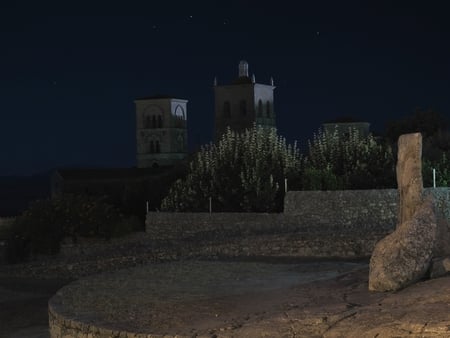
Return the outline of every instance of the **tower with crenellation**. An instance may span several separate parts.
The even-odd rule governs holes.
[[[215,109],[215,141],[219,140],[221,136],[229,127],[233,130],[240,132],[252,127],[254,123],[263,126],[276,127],[276,118],[274,108],[274,90],[275,88],[272,77],[269,84],[264,84],[256,83],[255,75],[249,76],[247,61],[240,61],[239,66],[239,76],[231,84],[225,85],[217,85],[217,79],[214,79]]]

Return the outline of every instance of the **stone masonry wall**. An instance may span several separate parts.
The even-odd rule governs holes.
[[[250,213],[174,213],[152,212],[147,215],[146,224],[146,231],[154,238],[186,238],[215,236],[220,237],[233,235],[238,236],[253,234],[288,233],[296,232],[319,233],[339,233],[384,232],[394,230],[397,217],[397,190],[391,190],[320,191],[296,191],[288,192],[285,198],[285,212],[278,214]]]
[[[285,212],[280,214],[250,213],[174,213],[152,212],[147,215],[146,224],[146,232],[152,239],[167,240],[188,240],[195,243],[211,241],[211,247],[205,246],[202,254],[209,252],[211,256],[237,257],[242,256],[270,256],[340,258],[360,258],[370,256],[376,242],[395,229],[397,221],[398,195],[395,189],[380,190],[318,191],[298,191],[288,192],[285,199]],[[425,193],[433,193],[441,202],[442,208],[449,214],[450,188],[438,188],[436,189],[425,189]]]

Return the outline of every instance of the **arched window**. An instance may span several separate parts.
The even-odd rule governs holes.
[[[162,128],[162,116],[160,115],[158,115],[158,128]]]
[[[246,102],[245,100],[241,100],[240,103],[240,113],[243,117],[244,116],[247,114],[247,107]]]
[[[151,120],[150,116],[145,116],[144,124],[144,128],[151,128]]]
[[[184,152],[184,139],[183,135],[179,134],[177,138],[177,151],[180,152]]]
[[[229,101],[225,101],[223,107],[223,111],[224,117],[229,118],[231,117],[231,110],[230,103]]]
[[[258,117],[262,117],[263,115],[263,105],[261,100],[259,100],[258,103]]]
[[[266,115],[269,119],[271,116],[271,105],[270,101],[267,101],[266,104]]]
[[[156,128],[157,124],[156,123],[156,117],[154,114],[152,117],[152,128]]]
[[[160,142],[158,140],[154,143],[156,143],[156,145],[155,149],[156,147],[155,151],[156,153],[160,153],[161,151],[160,146]]]
[[[184,119],[185,114],[183,108],[179,105],[178,105],[175,110],[175,115],[174,124],[176,128],[184,128],[185,126],[185,117]]]
[[[155,146],[153,141],[150,141],[150,153],[154,153],[155,151]]]

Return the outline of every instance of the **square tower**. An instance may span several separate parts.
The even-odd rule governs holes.
[[[254,74],[251,79],[248,75],[248,63],[242,60],[239,65],[239,77],[229,85],[218,86],[216,80],[214,81],[215,103],[215,139],[217,142],[229,126],[233,130],[240,132],[252,127],[254,122],[258,125],[272,127],[276,127],[276,118],[274,110],[274,91],[275,87],[271,78],[271,85],[255,83],[255,79]]]
[[[153,96],[151,97],[139,98],[134,101],[136,105],[136,127],[137,149],[137,167],[142,168],[172,165],[186,157],[188,152],[187,141],[187,100],[175,98],[167,96]]]

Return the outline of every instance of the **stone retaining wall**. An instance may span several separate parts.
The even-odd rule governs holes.
[[[278,214],[256,213],[175,213],[154,212],[148,213],[146,221],[146,231],[154,238],[164,239],[206,237],[221,237],[240,236],[252,234],[290,233],[295,232],[322,233],[350,233],[381,232],[392,231],[395,227],[397,216],[397,191],[393,189],[380,190],[326,191],[292,191],[287,193],[285,199],[285,212]]]
[[[252,255],[268,256],[273,255],[316,257],[347,257],[370,256],[375,242],[394,230],[397,222],[398,192],[394,189],[378,190],[316,191],[289,191],[285,198],[285,212],[280,214],[256,213],[178,213],[152,212],[147,214],[146,231],[152,239],[169,240],[185,239],[199,242],[206,240],[216,241],[214,251],[227,256]],[[450,220],[450,188],[427,188],[424,192],[433,194],[440,202],[441,208]]]
[[[61,311],[61,307],[53,297],[49,302],[49,328],[50,338],[191,338],[186,336],[156,335],[125,331],[118,331],[102,328],[100,323],[93,324],[82,318],[75,319],[66,317],[63,311]]]

